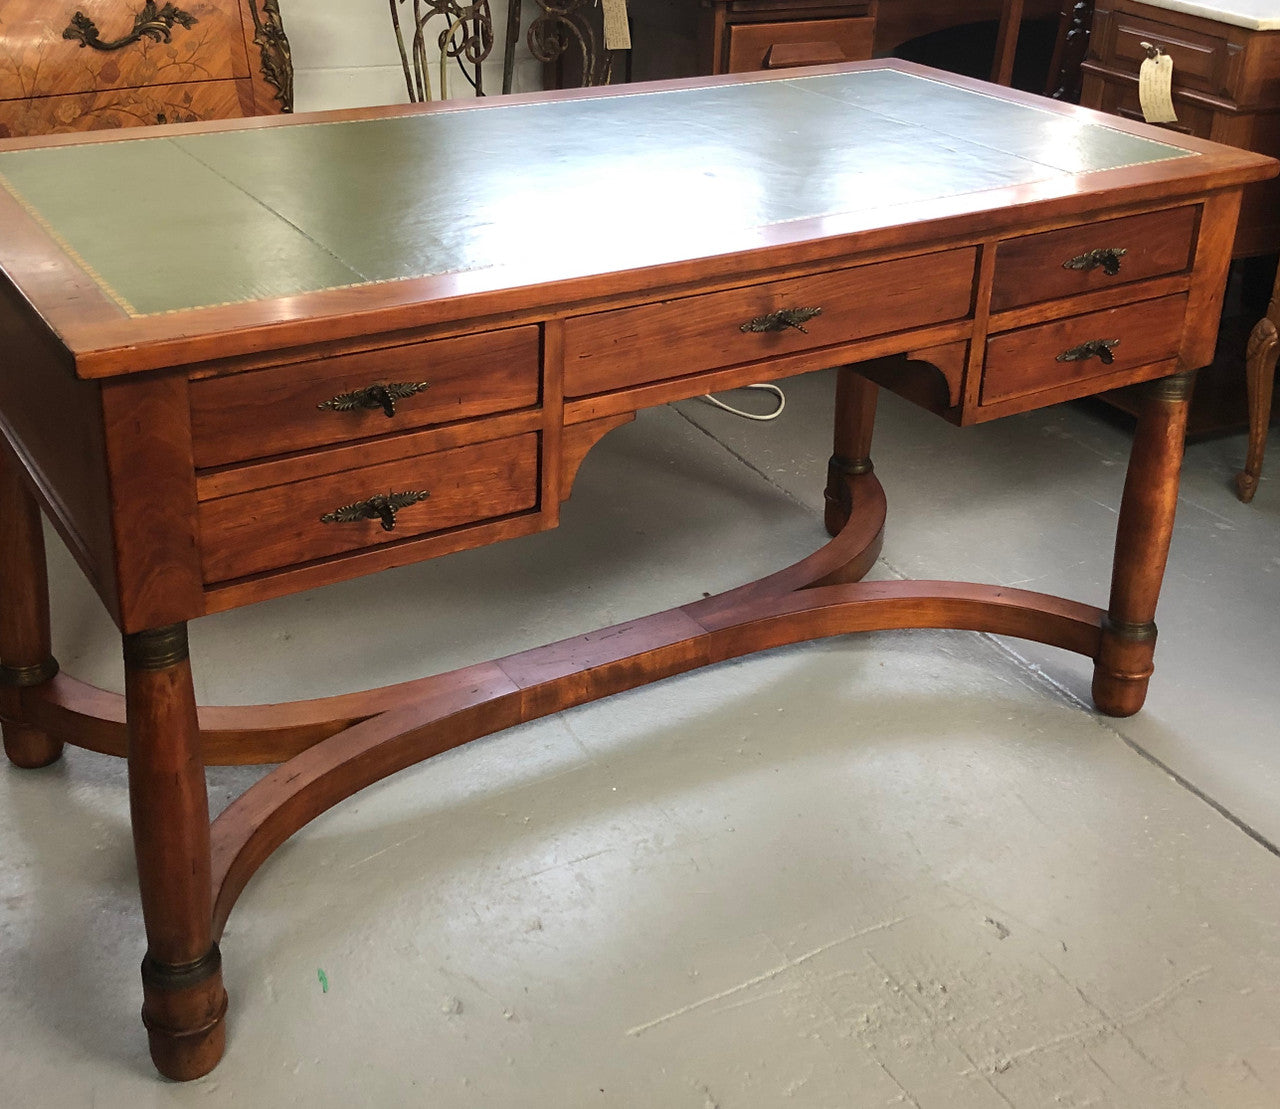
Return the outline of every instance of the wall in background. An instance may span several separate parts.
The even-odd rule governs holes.
[[[303,111],[407,102],[408,98],[390,13],[389,0],[280,0],[281,16],[291,44],[295,71],[295,110]],[[492,0],[496,44],[485,66],[484,85],[487,92],[500,92],[506,9],[505,0]],[[514,92],[541,89],[541,66],[532,58],[522,36],[515,69]],[[450,66],[449,93],[454,98],[475,95],[455,64]],[[439,96],[439,66],[432,66],[431,78],[435,97]],[[404,10],[412,7],[410,0],[400,8],[402,26],[412,25]],[[437,19],[429,26],[437,35],[444,25]]]

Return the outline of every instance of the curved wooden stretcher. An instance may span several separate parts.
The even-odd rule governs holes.
[[[1265,158],[1149,130],[896,62],[533,98],[477,108],[385,109],[310,119],[160,130],[145,139],[0,146],[0,215],[16,230],[0,247],[0,716],[9,760],[28,769],[56,761],[67,743],[126,758],[144,923],[143,1016],[158,1070],[178,1080],[206,1074],[223,1054],[226,1005],[218,940],[239,894],[269,853],[316,816],[380,778],[482,735],[725,659],[818,637],[889,628],[957,628],[1032,639],[1092,658],[1097,708],[1121,716],[1140,709],[1152,671],[1156,606],[1171,536],[1192,371],[1210,359],[1242,184],[1275,170]],[[187,647],[187,621],[208,613],[555,526],[581,460],[604,434],[643,408],[752,381],[839,365],[825,519],[832,542],[794,566],[725,593],[570,639],[396,686],[292,704],[198,709]],[[964,425],[1134,383],[1146,390],[1119,513],[1111,595],[1106,609],[1004,586],[930,581],[862,582],[880,551],[887,507],[870,459],[876,397],[883,386]],[[125,666],[123,698],[61,675],[52,655],[41,512],[57,527],[121,628]],[[558,128],[565,150],[521,148],[542,197],[585,203],[582,181],[632,188],[635,220],[611,239],[590,229],[545,256],[531,253],[522,180],[471,153],[528,137],[539,119]],[[88,193],[105,171],[184,174],[194,201],[249,222],[228,254],[217,221],[171,208],[133,224],[129,208],[145,190],[121,188],[123,210],[87,213]],[[210,824],[205,765],[280,763]],[[399,223],[389,201],[362,217],[338,203],[373,180],[418,207]],[[321,150],[333,177],[285,189],[272,175],[281,165],[310,168]],[[410,172],[445,162],[443,191],[400,192]],[[665,189],[681,182],[696,216],[672,227]],[[457,167],[439,154],[449,136],[468,138]]]

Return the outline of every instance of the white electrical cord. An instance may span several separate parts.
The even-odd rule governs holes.
[[[785,396],[781,388],[772,384],[750,384],[742,388],[768,391],[774,395],[777,401],[776,409],[766,414],[756,414],[747,412],[726,404],[713,395],[705,394],[700,399],[727,412],[745,419],[762,422],[774,420],[781,415],[785,407]]]

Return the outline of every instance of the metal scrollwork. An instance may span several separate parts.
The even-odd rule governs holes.
[[[294,76],[290,44],[284,30],[277,0],[249,0],[248,7],[254,22],[254,42],[259,48],[261,63],[261,73],[266,82],[276,90],[276,98],[280,103],[282,112],[289,113],[293,111],[294,99]]]
[[[342,506],[320,517],[322,523],[351,523],[375,519],[380,520],[382,529],[386,531],[394,530],[398,511],[404,508],[428,499],[430,495],[428,491],[403,491],[376,495],[366,500]]]
[[[1120,272],[1121,259],[1128,253],[1126,248],[1098,248],[1075,257],[1063,263],[1063,268],[1086,272],[1090,271],[1100,266],[1106,275],[1115,276]]]
[[[1057,356],[1056,361],[1063,362],[1084,361],[1092,357],[1096,357],[1104,364],[1109,365],[1114,362],[1113,350],[1119,343],[1120,339],[1098,339],[1091,340],[1062,352]]]
[[[112,41],[104,41],[94,21],[80,11],[75,12],[68,27],[61,33],[64,39],[78,41],[81,48],[88,47],[101,51],[113,51],[121,49],[146,37],[158,43],[168,43],[172,41],[172,28],[176,25],[189,29],[199,20],[169,2],[159,9],[155,0],[147,0],[142,9],[135,17],[133,28],[129,34]]]
[[[426,25],[433,19],[442,19],[443,28],[437,36],[435,44],[439,52],[441,98],[447,97],[447,62],[452,59],[478,95],[484,95],[481,63],[489,56],[494,43],[492,17],[488,0],[476,0],[468,5],[455,0],[411,0],[410,19],[414,31],[407,47],[399,9],[407,0],[389,0],[391,17],[397,40],[409,98],[413,103],[432,100],[432,87],[427,51]]]
[[[742,332],[779,332],[792,329],[807,333],[803,324],[821,314],[821,307],[799,307],[783,309],[757,317],[739,326]]]
[[[395,401],[411,397],[429,388],[429,382],[393,382],[388,384],[376,383],[359,390],[339,394],[317,405],[319,409],[338,411],[350,411],[358,409],[382,409],[387,418],[395,416]]]
[[[527,42],[534,57],[545,64],[557,61],[575,45],[581,57],[582,71],[581,83],[585,88],[609,84],[612,71],[613,53],[604,47],[602,30],[597,28],[597,17],[592,16],[598,6],[597,0],[537,0],[542,12],[530,23],[527,33]]]

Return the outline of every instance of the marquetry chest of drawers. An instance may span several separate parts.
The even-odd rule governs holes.
[[[277,0],[180,0],[179,4],[155,0],[9,0],[0,6],[0,138],[258,115],[292,110],[292,65]]]

